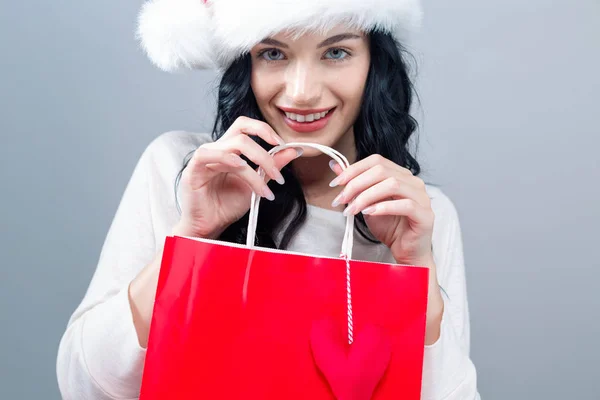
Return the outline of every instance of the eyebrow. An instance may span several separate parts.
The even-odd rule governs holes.
[[[317,48],[325,47],[326,46],[331,45],[338,42],[349,39],[359,39],[362,37],[355,34],[347,33],[342,33],[344,34],[339,34],[331,37],[318,44]],[[265,38],[259,43],[263,44],[276,46],[284,48],[290,48],[286,44],[277,40],[270,38]]]

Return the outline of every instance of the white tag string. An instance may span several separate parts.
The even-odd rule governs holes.
[[[351,344],[353,343],[353,321],[352,298],[351,284],[350,267],[350,259],[345,256],[346,266],[346,279],[347,301],[347,319],[348,339],[348,343]]]

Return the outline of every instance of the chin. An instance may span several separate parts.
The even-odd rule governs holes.
[[[323,134],[314,134],[308,135],[295,133],[294,131],[291,135],[287,132],[283,133],[283,131],[280,135],[286,143],[312,143],[321,145],[326,146],[331,148],[335,148],[339,138],[333,138],[329,135]],[[319,155],[323,153],[316,149],[305,147],[303,156],[307,157],[311,157]]]

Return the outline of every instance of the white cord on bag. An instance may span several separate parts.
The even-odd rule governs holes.
[[[348,338],[349,345],[353,343],[353,321],[352,302],[351,285],[350,262],[352,254],[353,240],[354,220],[353,216],[349,215],[346,218],[346,226],[340,255],[346,262],[346,274],[347,308]],[[310,147],[318,150],[329,156],[345,170],[350,165],[346,157],[334,149],[329,147],[313,143],[288,143],[273,148],[268,153],[272,155],[287,148]],[[252,193],[246,244],[250,248],[254,247],[260,197],[254,192]],[[260,177],[264,179],[265,173],[263,169],[259,168],[258,172]]]

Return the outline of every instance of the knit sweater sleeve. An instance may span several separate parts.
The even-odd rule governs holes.
[[[85,296],[70,318],[60,343],[57,358],[57,375],[60,392],[65,400],[75,399],[82,400],[135,399],[139,397],[145,351],[139,344],[133,323],[128,294],[128,285],[142,268],[153,260],[162,243],[157,243],[156,228],[165,225],[163,209],[157,211],[152,209],[169,201],[173,194],[173,186],[166,186],[174,184],[173,166],[182,159],[176,160],[171,150],[177,135],[163,134],[151,142],[141,155],[127,184],[100,252],[99,260]]]
[[[444,309],[441,326],[441,335],[435,343],[425,347],[422,390],[422,400],[476,400],[481,399],[477,390],[477,381],[476,370],[470,356],[470,326],[461,230],[457,212],[452,202],[441,192],[432,202],[436,216],[435,224],[440,228],[434,244],[434,255],[436,261],[438,280],[442,290]]]

